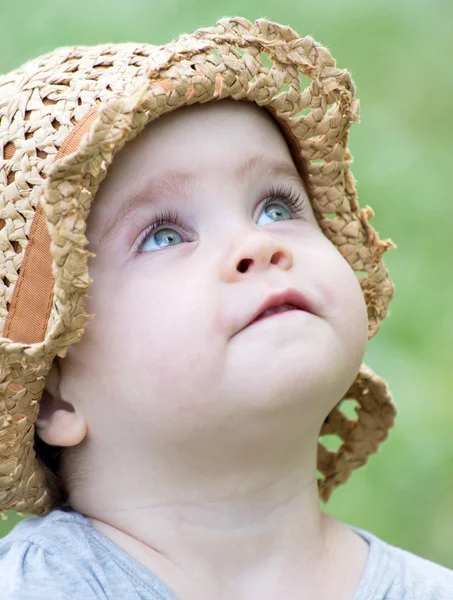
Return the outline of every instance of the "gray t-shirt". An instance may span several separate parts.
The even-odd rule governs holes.
[[[7,536],[0,540],[0,600],[7,600],[160,600],[177,600],[170,590],[140,564],[91,526],[87,518],[78,513],[55,510],[43,518],[22,520]],[[389,545],[369,533],[355,529],[370,545],[369,558],[362,578],[353,600],[453,600],[453,572],[447,569]]]

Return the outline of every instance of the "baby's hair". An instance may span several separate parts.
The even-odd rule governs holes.
[[[65,448],[58,446],[52,446],[44,442],[39,436],[35,429],[34,444],[37,459],[43,470],[50,493],[52,508],[65,509],[70,509],[68,502],[68,493],[59,475],[61,458]]]

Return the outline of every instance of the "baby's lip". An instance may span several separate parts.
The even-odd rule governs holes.
[[[291,305],[297,309],[311,314],[316,315],[314,308],[308,298],[297,290],[291,288],[271,295],[255,310],[246,315],[237,332],[238,333],[253,323],[261,315],[268,309],[277,308],[283,305]]]

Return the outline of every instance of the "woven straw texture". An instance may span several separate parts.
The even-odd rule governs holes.
[[[199,30],[165,46],[127,44],[63,48],[32,61],[0,79],[0,325],[3,332],[0,344],[0,510],[12,509],[28,514],[46,514],[52,507],[48,484],[34,452],[34,425],[47,373],[55,356],[64,357],[69,346],[79,340],[91,316],[84,312],[84,299],[91,281],[88,274],[85,229],[90,206],[115,153],[156,117],[182,106],[227,98],[252,101],[266,108],[276,119],[297,157],[304,158],[313,192],[313,209],[323,231],[358,274],[368,310],[370,338],[376,334],[394,290],[381,256],[393,243],[380,240],[369,222],[373,211],[359,209],[347,143],[349,126],[358,120],[358,106],[349,72],[337,68],[329,52],[309,37],[300,37],[291,29],[262,19],[254,23],[238,18],[220,20],[216,27]],[[327,418],[320,434],[318,467],[320,495],[324,500],[375,452],[393,424],[395,409],[385,385],[379,377],[363,366],[350,390]],[[338,436],[342,444],[335,450],[327,450],[322,436]],[[351,401],[355,406],[353,413],[344,408]]]

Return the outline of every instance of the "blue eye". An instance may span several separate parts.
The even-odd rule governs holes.
[[[140,236],[133,254],[139,254],[143,251],[151,252],[184,243],[192,230],[176,213],[167,210],[157,216],[155,221]],[[270,223],[303,218],[307,207],[306,198],[302,195],[297,195],[290,187],[282,188],[272,188],[266,197],[264,206],[257,221],[257,226],[263,226]]]
[[[256,225],[262,226],[268,223],[283,220],[289,220],[293,218],[290,212],[286,206],[282,203],[278,203],[273,201],[265,206],[259,218]],[[263,215],[270,220],[264,223],[261,218],[261,215]]]
[[[143,250],[156,250],[173,246],[184,241],[182,237],[178,232],[173,229],[169,228],[165,228],[153,233],[152,232],[148,233],[146,238],[141,248]]]
[[[172,227],[168,227],[168,225],[174,225],[183,232],[190,231],[190,229],[184,221],[175,213],[168,210],[157,216],[155,222],[148,226],[139,237],[133,254],[140,254],[143,250],[147,252],[151,252],[180,244],[184,242],[182,235],[177,230]]]

